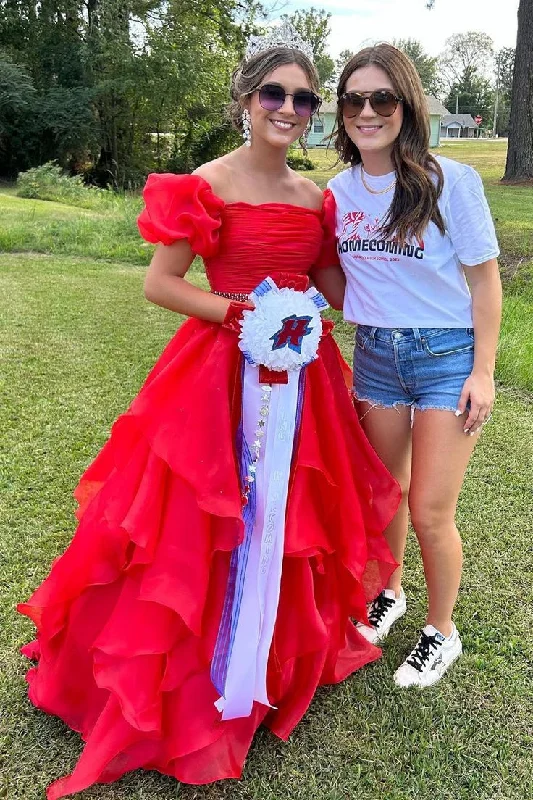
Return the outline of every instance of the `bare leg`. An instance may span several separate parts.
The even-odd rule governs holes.
[[[393,589],[398,597],[400,592],[403,562],[407,536],[408,516],[408,500],[411,465],[411,409],[407,406],[398,406],[394,408],[383,408],[364,401],[358,401],[357,407],[362,426],[375,451],[398,482],[402,491],[402,501],[394,518],[384,533],[394,557],[400,565],[391,576],[386,588]]]
[[[450,411],[434,410],[415,411],[412,437],[412,466],[409,505],[412,523],[420,545],[427,586],[429,604],[427,622],[435,626],[443,635],[448,636],[452,630],[452,615],[460,584],[462,565],[462,545],[455,521],[456,507],[466,468],[478,437],[463,434],[464,416],[457,418]]]

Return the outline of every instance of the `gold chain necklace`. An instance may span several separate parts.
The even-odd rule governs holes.
[[[365,179],[365,175],[364,170],[362,162],[360,166],[361,174],[361,178],[363,185],[368,192],[375,195],[379,195],[384,194],[388,192],[395,186],[396,182],[396,176],[390,185],[385,188],[380,190],[376,190],[369,186]]]

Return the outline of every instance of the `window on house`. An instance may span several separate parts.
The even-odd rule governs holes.
[[[324,125],[323,121],[318,118],[314,120],[313,127],[313,132],[316,133],[324,133]]]

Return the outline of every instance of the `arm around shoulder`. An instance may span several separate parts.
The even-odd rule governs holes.
[[[327,189],[322,196],[323,202],[322,211],[323,243],[317,261],[311,273],[314,283],[334,309],[339,310],[343,308],[346,283],[345,275],[340,265],[337,251],[336,230],[336,206],[334,197],[331,190]]]
[[[343,310],[346,281],[345,276],[339,264],[326,267],[321,267],[313,269],[311,273],[312,280],[316,287],[324,296],[332,308],[336,310]]]

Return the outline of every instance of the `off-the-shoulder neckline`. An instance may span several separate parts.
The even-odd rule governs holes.
[[[212,194],[223,202],[225,207],[229,208],[237,206],[243,206],[249,208],[258,208],[273,207],[277,208],[281,207],[300,211],[304,211],[317,214],[322,214],[323,208],[317,209],[290,203],[273,202],[257,204],[249,203],[243,201],[239,201],[228,203],[214,193]]]
[[[306,211],[312,213],[319,214],[323,214],[323,207],[316,209],[296,204],[276,202],[270,202],[258,204],[249,203],[244,201],[227,202],[216,194],[208,181],[198,174],[191,174],[191,177],[193,177],[204,183],[214,197],[222,203],[226,208],[238,206],[243,206],[249,208],[281,207]]]

